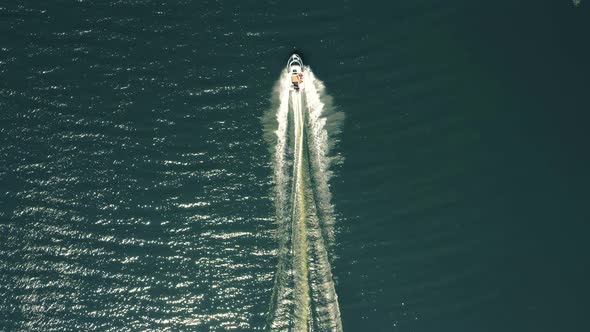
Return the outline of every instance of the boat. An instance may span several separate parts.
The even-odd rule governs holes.
[[[294,53],[290,57],[287,64],[287,70],[290,75],[291,79],[291,90],[298,92],[303,88],[303,62],[301,58],[298,54]]]

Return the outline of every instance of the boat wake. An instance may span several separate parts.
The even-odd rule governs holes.
[[[341,112],[334,111],[330,97],[326,94],[323,83],[316,78],[309,67],[304,67],[303,75],[304,89],[298,90],[291,89],[291,75],[285,71],[275,86],[273,97],[273,108],[266,113],[263,119],[266,138],[272,150],[275,187],[275,203],[279,245],[277,269],[266,329],[273,331],[342,331],[340,312],[331,269],[329,254],[334,244],[334,214],[328,182],[331,175],[330,166],[341,159],[330,153],[344,116]]]

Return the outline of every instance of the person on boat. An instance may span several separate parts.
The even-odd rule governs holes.
[[[293,73],[291,77],[291,80],[293,85],[295,89],[298,89],[299,87],[299,83],[303,81],[299,79],[299,75],[301,75],[302,74]]]

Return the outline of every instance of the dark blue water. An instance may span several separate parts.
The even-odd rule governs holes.
[[[589,290],[588,233],[589,210],[588,99],[590,14],[586,1],[503,1],[485,4],[471,1],[400,1],[375,5],[357,1],[295,2],[257,1],[0,1],[0,331],[262,331],[268,320],[279,257],[281,227],[276,220],[273,158],[261,117],[273,107],[273,89],[294,46],[324,84],[336,111],[346,115],[340,134],[330,137],[333,153],[345,159],[331,166],[330,190],[334,216],[334,244],[328,252],[343,331],[561,331],[586,329]]]

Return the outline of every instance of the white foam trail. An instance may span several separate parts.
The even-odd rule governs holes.
[[[290,322],[288,318],[292,301],[292,290],[288,287],[292,280],[292,271],[289,258],[291,249],[289,244],[291,237],[291,229],[287,213],[288,209],[289,185],[290,177],[287,171],[288,165],[286,157],[288,138],[289,90],[290,82],[288,73],[283,72],[274,89],[273,110],[267,113],[264,119],[265,131],[272,134],[267,136],[273,155],[273,162],[275,189],[275,206],[278,229],[279,250],[278,254],[279,258],[267,324],[270,330],[275,331],[289,330]]]
[[[330,99],[325,93],[323,84],[314,75],[310,68],[306,67],[304,74],[305,89],[298,93],[289,91],[290,75],[284,71],[275,87],[275,107],[265,117],[265,127],[272,148],[275,188],[275,203],[278,223],[279,257],[267,328],[273,331],[342,331],[339,307],[331,270],[328,249],[334,238],[333,226],[335,221],[328,182],[330,175],[329,169],[332,162],[330,155],[331,141],[328,125],[340,122],[342,118],[330,109]]]
[[[290,83],[288,73],[283,73],[276,88],[278,90],[280,103],[276,113],[276,121],[278,125],[275,132],[276,136],[276,142],[274,154],[274,164],[276,186],[277,208],[281,209],[280,214],[282,215],[284,211],[288,194],[286,189],[289,181],[289,177],[286,173],[287,169],[286,156],[288,135],[287,131],[288,127],[289,101],[289,91]]]
[[[331,162],[329,157],[330,139],[326,125],[328,119],[325,113],[325,105],[322,101],[321,94],[325,94],[323,83],[316,78],[311,69],[306,67],[304,81],[306,82],[305,93],[307,108],[307,133],[309,153],[310,172],[312,179],[317,218],[315,223],[310,228],[310,237],[314,238],[311,242],[314,252],[314,267],[312,271],[314,291],[314,304],[317,320],[318,329],[325,331],[342,331],[340,312],[328,254],[327,241],[334,242],[334,218],[328,182],[330,174],[329,167]]]
[[[307,67],[306,76],[307,83],[305,92],[309,115],[308,120],[309,128],[309,144],[310,153],[314,155],[311,159],[311,165],[313,169],[318,208],[323,226],[323,234],[331,246],[334,240],[334,224],[335,220],[333,207],[331,204],[331,194],[329,188],[329,179],[331,175],[330,168],[334,158],[330,157],[330,149],[333,144],[330,144],[330,137],[327,126],[328,117],[330,114],[333,125],[334,131],[338,131],[340,123],[343,119],[342,113],[336,112],[326,109],[326,103],[322,99],[328,99],[327,103],[331,103],[331,99],[325,92],[324,83],[317,79],[311,70]],[[322,98],[323,94],[326,98]]]

